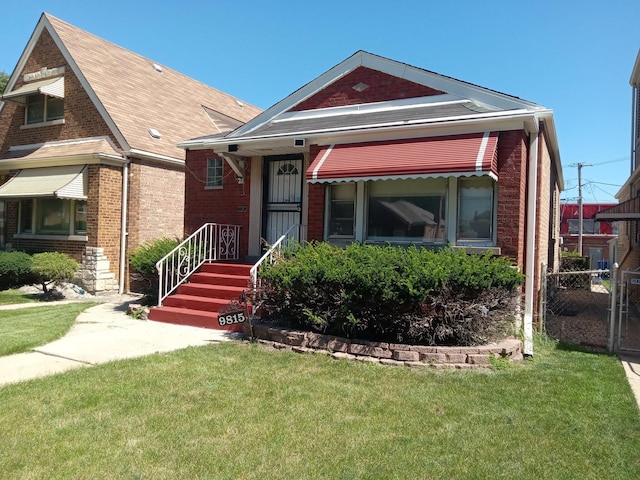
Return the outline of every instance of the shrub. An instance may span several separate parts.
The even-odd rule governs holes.
[[[140,288],[141,293],[145,294],[147,302],[152,303],[157,302],[158,279],[158,274],[156,270],[156,263],[175,248],[180,243],[178,239],[162,238],[141,245],[130,253],[129,259],[134,279],[140,281],[142,285]]]
[[[560,269],[561,272],[578,272],[590,270],[590,258],[581,256],[578,252],[563,252],[561,260]],[[590,289],[591,283],[591,275],[588,273],[577,273],[573,274],[560,276],[560,285],[569,289]]]
[[[31,271],[32,263],[32,258],[28,253],[18,251],[4,252],[0,252],[0,290],[4,290],[9,288],[18,287],[33,283]]]
[[[34,254],[32,258],[32,273],[34,277],[34,283],[41,284],[44,294],[48,294],[50,290],[50,285],[56,285],[63,282],[68,281],[72,278],[78,269],[78,263],[66,254],[57,252],[46,252]]]
[[[416,247],[377,246],[353,244],[341,249],[322,242],[286,250],[281,261],[261,267],[263,309],[266,315],[296,327],[324,333],[382,341],[401,341],[432,345],[464,345],[484,343],[504,335],[513,323],[515,307],[523,277],[504,257],[469,255],[460,250],[444,249],[438,252]]]

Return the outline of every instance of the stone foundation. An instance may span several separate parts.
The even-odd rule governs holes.
[[[82,259],[78,276],[73,283],[77,283],[88,292],[94,294],[117,291],[119,287],[114,274],[110,270],[110,261],[104,254],[104,249],[97,247],[86,247],[85,252],[82,256]]]
[[[325,353],[337,359],[346,359],[390,365],[401,365],[413,367],[430,367],[441,368],[446,367],[462,369],[468,368],[489,367],[491,357],[505,358],[512,362],[519,362],[523,360],[522,341],[515,339],[506,339],[500,342],[476,347],[455,347],[427,346],[364,341],[290,329],[267,323],[259,323],[251,325],[245,321],[244,328],[245,337],[255,339],[260,343],[274,348],[290,350],[299,353]]]

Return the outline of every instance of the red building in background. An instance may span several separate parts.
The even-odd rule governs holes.
[[[616,203],[583,203],[582,247],[581,255],[591,257],[591,269],[610,268],[609,259],[616,256],[609,250],[615,247],[610,246],[610,240],[615,239],[618,234],[617,223],[609,221],[597,221],[593,219],[597,213],[616,205]],[[560,233],[562,240],[562,251],[578,251],[579,237],[579,207],[577,203],[561,203]]]

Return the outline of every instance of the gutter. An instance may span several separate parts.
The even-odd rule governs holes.
[[[176,165],[184,166],[185,163],[184,159],[180,159],[175,157],[171,157],[164,155],[155,154],[150,152],[136,149],[130,149],[124,154],[128,155],[146,159],[153,160]]]
[[[124,293],[127,252],[126,251],[126,240],[128,235],[127,228],[128,202],[128,183],[129,161],[122,164],[122,173],[123,177],[122,182],[122,195],[121,218],[120,245],[119,274],[119,286],[118,291],[120,295]]]
[[[535,300],[535,284],[536,266],[535,262],[536,258],[535,252],[536,246],[536,220],[537,207],[536,203],[537,195],[538,151],[539,120],[536,116],[532,125],[532,129],[529,139],[529,145],[527,199],[527,214],[525,260],[525,274],[526,278],[525,289],[524,334],[524,356],[533,356],[533,312]]]

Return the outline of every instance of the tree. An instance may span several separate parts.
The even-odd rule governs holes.
[[[4,71],[0,71],[0,95],[4,92],[6,85],[9,79],[9,75],[5,72]]]

